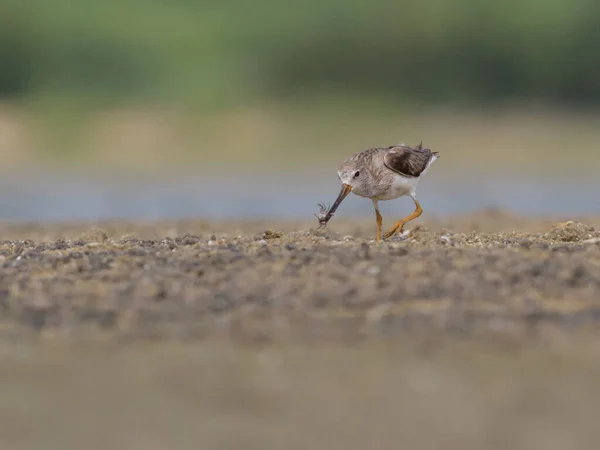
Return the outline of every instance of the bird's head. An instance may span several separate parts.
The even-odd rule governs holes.
[[[342,184],[342,191],[340,195],[344,192],[346,196],[349,192],[354,192],[361,195],[368,191],[370,186],[369,173],[366,169],[364,163],[361,159],[352,159],[343,163],[338,170],[338,177]]]

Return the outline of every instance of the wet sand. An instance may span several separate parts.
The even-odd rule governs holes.
[[[484,211],[473,215],[440,219],[422,218],[406,237],[373,244],[374,222],[333,219],[325,230],[314,230],[314,222],[278,222],[212,223],[199,220],[160,223],[2,224],[0,300],[0,447],[16,449],[152,449],[175,448],[232,449],[339,449],[392,448],[531,449],[596,448],[599,406],[600,236],[598,218],[522,218],[499,211]]]

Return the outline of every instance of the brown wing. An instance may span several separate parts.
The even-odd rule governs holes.
[[[387,167],[392,170],[406,176],[417,177],[424,171],[433,155],[430,149],[422,147],[422,143],[415,148],[403,145],[394,146],[389,148],[387,152],[384,156],[384,162]]]

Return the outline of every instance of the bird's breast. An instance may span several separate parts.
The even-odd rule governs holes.
[[[414,193],[418,182],[418,178],[410,178],[395,174],[393,178],[390,179],[389,183],[381,188],[380,191],[376,197],[377,200],[391,200],[405,195],[409,195]]]

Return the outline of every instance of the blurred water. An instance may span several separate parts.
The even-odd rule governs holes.
[[[213,220],[266,218],[310,218],[317,210],[317,202],[332,203],[338,192],[338,179],[330,174],[280,174],[274,173],[258,174],[252,173],[229,176],[220,173],[212,174],[183,175],[175,180],[145,177],[114,177],[69,174],[27,173],[27,176],[4,176],[0,183],[0,219],[20,221],[52,220],[65,221],[73,220],[134,219],[174,219],[200,217]],[[433,215],[467,212],[487,207],[498,207],[525,214],[587,214],[600,213],[600,181],[592,179],[546,179],[521,176],[483,176],[475,178],[443,177],[432,172],[419,185],[418,196],[426,212]],[[350,195],[338,211],[338,216],[372,214],[372,206],[369,200]],[[412,207],[410,199],[402,198],[395,201],[381,203],[382,212],[402,212]]]

